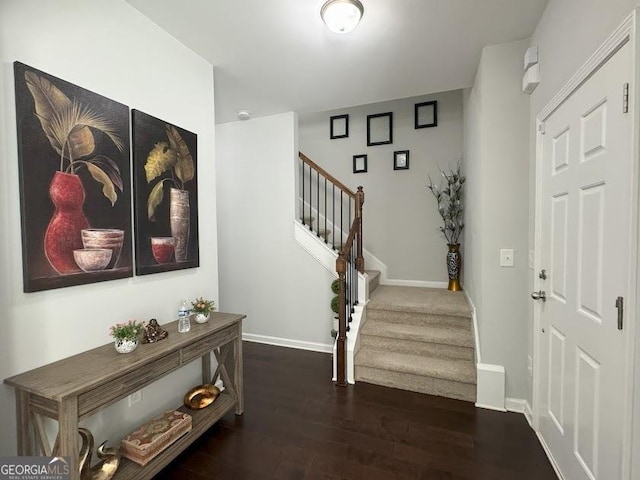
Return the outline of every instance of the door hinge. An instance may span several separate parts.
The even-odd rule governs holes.
[[[545,134],[546,133],[545,128],[545,124],[546,123],[542,122],[538,125],[538,129],[541,134]]]
[[[628,113],[629,107],[629,83],[624,83],[623,86],[623,93],[622,112],[624,113]]]
[[[618,330],[622,330],[623,328],[624,306],[624,298],[620,296],[616,299],[615,305],[617,309],[617,326]]]

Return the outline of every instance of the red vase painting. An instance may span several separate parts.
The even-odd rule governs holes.
[[[83,205],[85,197],[85,191],[78,175],[56,172],[52,180],[49,191],[50,197],[55,207],[55,211],[47,228],[44,239],[44,250],[47,258],[52,267],[60,274],[72,273],[81,271],[74,258],[74,250],[83,248],[81,230],[89,227],[89,223],[83,212]]]
[[[128,187],[130,183],[129,150],[129,108],[124,105],[15,61],[16,102],[20,166],[24,292],[44,290],[132,276],[131,237],[131,202]],[[76,259],[84,259],[91,248],[107,248],[111,250],[111,262],[103,268],[87,268],[85,260],[79,260],[84,266],[77,265]],[[94,237],[99,234],[110,239],[97,245]]]

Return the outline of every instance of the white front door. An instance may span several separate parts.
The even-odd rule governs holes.
[[[632,45],[628,41],[551,114],[543,124],[542,149],[542,176],[541,267],[545,269],[547,278],[538,282],[546,294],[546,302],[540,300],[539,415],[539,430],[565,480],[601,479],[613,480],[622,479],[622,462],[624,421],[628,400],[625,396],[625,382],[627,371],[626,330],[618,327],[617,297],[629,301],[630,291],[633,164],[632,113],[623,113],[623,87],[632,81]]]

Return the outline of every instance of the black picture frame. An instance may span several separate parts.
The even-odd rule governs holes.
[[[414,125],[415,129],[436,127],[438,125],[437,116],[437,101],[429,101],[427,102],[417,103],[414,107]]]
[[[330,139],[349,138],[349,117],[348,113],[343,115],[330,116]]]
[[[197,135],[170,123],[134,109],[132,115],[135,245],[135,275],[144,275],[199,267],[198,198],[198,166]],[[175,161],[169,161],[172,155]]]
[[[133,277],[130,177],[129,107],[113,100],[19,62],[14,62],[14,69],[22,231],[23,291],[27,293]],[[104,128],[90,128],[82,123],[83,112],[89,112]],[[75,156],[61,153],[61,138],[74,147]],[[101,249],[96,258],[90,250]]]
[[[362,173],[366,173],[368,166],[368,154],[361,154],[359,155],[353,155],[353,174]]]
[[[403,150],[401,151],[394,151],[394,155],[393,168],[395,170],[409,170],[409,157],[410,153],[409,150]]]
[[[389,144],[393,144],[393,112],[386,112],[377,114],[367,115],[367,146],[373,146]]]

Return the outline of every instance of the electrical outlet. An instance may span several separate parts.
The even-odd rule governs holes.
[[[500,266],[503,267],[513,267],[514,265],[514,250],[512,249],[501,249],[500,252]]]
[[[138,390],[128,396],[128,403],[129,407],[130,407],[135,404],[140,402],[142,399],[142,390]]]
[[[528,267],[530,270],[534,270],[535,266],[535,254],[534,250],[529,250],[528,255]]]

